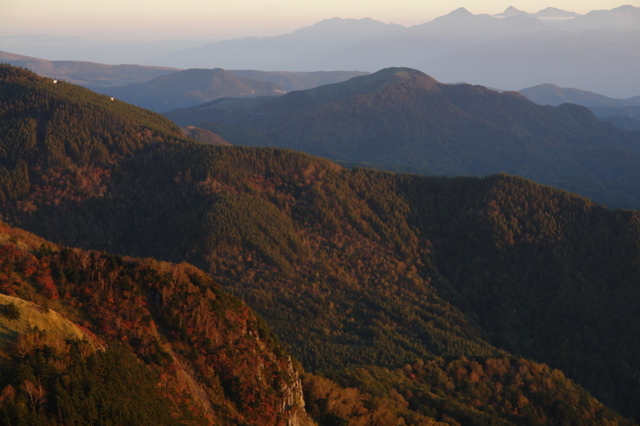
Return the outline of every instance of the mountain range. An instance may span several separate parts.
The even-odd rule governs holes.
[[[417,70],[402,68],[390,68],[343,82],[279,96],[248,99],[222,99],[191,108],[169,112],[165,115],[179,124],[203,127],[238,145],[269,146],[294,149],[349,164],[359,164],[395,171],[443,175],[484,175],[501,172],[511,173],[579,193],[609,205],[621,207],[639,207],[640,179],[637,170],[639,134],[621,130],[599,120],[586,108],[570,104],[553,107],[536,105],[517,92],[496,92],[481,86],[443,84]]]
[[[245,98],[274,95],[280,95],[292,90],[301,90],[327,84],[344,81],[354,76],[365,74],[360,72],[317,72],[313,73],[275,72],[265,72],[250,70],[227,71],[220,69],[190,69],[161,76],[144,83],[102,89],[98,92],[117,97],[126,102],[160,112],[165,112],[176,109],[194,106],[224,97]]]
[[[520,10],[510,5],[503,13],[494,15],[493,16],[497,18],[507,18],[519,16],[523,16],[534,17],[542,20],[561,21],[572,19],[581,16],[580,14],[573,12],[566,11],[552,7],[548,7],[533,14]]]
[[[283,94],[287,92],[281,87],[265,81],[241,78],[221,69],[208,70],[204,69],[190,69],[169,74],[155,78],[148,82],[101,90],[101,92],[114,96],[126,102],[159,112],[164,112],[174,109],[193,106],[224,97],[251,97]]]
[[[640,7],[623,6],[607,11],[594,11],[581,16],[553,9],[545,9],[535,15],[509,9],[499,16],[475,15],[462,8],[428,22],[408,28],[367,19],[360,20],[332,18],[281,36],[227,40],[154,58],[146,64],[182,67],[311,71],[335,69],[373,71],[398,65],[418,69],[443,82],[467,82],[512,90],[550,82],[562,86],[574,87],[618,97],[627,97],[640,93],[640,87],[635,76],[639,74]]]
[[[77,351],[13,325],[20,345],[9,342],[0,367],[20,374],[2,376],[0,414],[6,423],[49,424],[66,420],[145,424],[305,424],[632,424],[640,418],[638,274],[640,218],[635,210],[611,210],[574,194],[503,174],[480,178],[443,178],[344,168],[332,162],[289,150],[205,145],[184,138],[178,127],[159,115],[64,82],[55,83],[24,70],[1,65],[0,156],[0,210],[8,223],[2,230],[2,292],[25,301],[0,299],[4,322],[25,320],[28,300],[90,330],[107,349],[98,351],[74,340],[65,344],[85,348]],[[405,77],[433,91],[444,90],[435,80],[411,70],[387,70],[385,80],[375,75],[349,81],[350,90],[364,96]],[[324,86],[295,101],[334,99],[342,94]],[[498,95],[474,88],[488,97],[534,105],[514,94]],[[582,110],[566,112],[589,123]]]
[[[197,105],[223,97],[252,97],[262,95],[274,95],[344,81],[355,76],[367,74],[363,72],[347,71],[292,72],[282,71],[269,72],[253,70],[192,69],[184,70],[162,67],[131,65],[110,65],[78,61],[49,61],[0,51],[0,61],[15,66],[26,68],[42,76],[81,85],[94,91],[116,97],[126,102],[160,112]]]
[[[28,69],[42,76],[62,80],[89,88],[93,90],[98,90],[103,87],[116,86],[145,82],[157,77],[177,71],[176,68],[133,65],[111,65],[80,61],[52,61],[0,51],[0,62]]]

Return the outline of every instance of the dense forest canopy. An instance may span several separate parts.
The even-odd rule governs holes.
[[[293,416],[293,412],[273,410],[295,386],[296,371],[287,364],[287,350],[307,369],[302,386],[308,414],[321,424],[596,424],[627,422],[621,417],[640,419],[640,347],[637,343],[640,213],[629,210],[610,210],[587,199],[511,175],[447,178],[343,168],[329,161],[288,150],[203,145],[183,138],[173,124],[158,116],[69,85],[51,82],[19,69],[2,66],[0,132],[3,154],[0,207],[5,220],[55,242],[118,255],[53,247],[41,252],[51,270],[51,285],[6,281],[3,292],[41,303],[51,300],[70,305],[78,291],[79,314],[111,340],[126,341],[138,362],[164,367],[168,360],[152,331],[165,335],[197,373],[220,385],[226,399],[201,415],[242,416],[248,424],[262,418]],[[255,354],[222,342],[248,343],[261,341],[262,359],[275,376],[252,376]],[[136,336],[116,328],[111,314],[136,323]],[[162,261],[189,262],[200,268],[134,260],[122,256],[154,257]],[[167,299],[165,280],[185,287],[186,294]],[[206,365],[228,365],[227,370],[208,371]],[[154,266],[143,274],[137,262]],[[96,278],[114,273],[116,281]],[[81,271],[80,257],[91,259]],[[101,309],[106,300],[115,311]],[[266,325],[245,304],[265,319]]]

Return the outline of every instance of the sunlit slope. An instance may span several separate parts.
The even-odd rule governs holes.
[[[303,406],[300,378],[292,361],[261,320],[243,303],[222,291],[219,285],[193,266],[162,263],[149,259],[143,260],[57,246],[1,223],[2,235],[10,236],[0,244],[0,331],[0,393],[4,396],[0,408],[0,421],[4,424],[105,424],[109,423],[150,425],[259,424],[285,422],[294,425],[309,425]]]

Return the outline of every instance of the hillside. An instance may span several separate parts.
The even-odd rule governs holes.
[[[105,87],[118,86],[144,82],[163,75],[178,71],[174,68],[155,66],[125,65],[109,65],[92,62],[80,61],[52,61],[0,51],[0,62],[28,69],[42,76],[66,81],[96,90]]]
[[[361,164],[394,171],[414,172],[435,175],[484,175],[501,172],[522,176],[543,183],[574,191],[611,206],[624,207],[640,207],[640,176],[635,166],[640,157],[640,135],[623,131],[596,119],[587,109],[567,104],[556,108],[538,106],[516,93],[499,93],[480,86],[442,84],[418,71],[404,68],[390,68],[345,82],[292,93],[276,98],[264,98],[244,102],[236,99],[215,101],[197,107],[170,112],[165,115],[181,125],[195,125],[214,131],[236,145],[269,146],[295,149],[350,164]]]
[[[440,178],[343,168],[329,161],[286,150],[202,145],[179,137],[178,129],[158,116],[69,85],[55,84],[23,71],[4,66],[1,87],[4,102],[1,114],[3,156],[0,207],[6,220],[55,242],[122,254],[114,255],[37,244],[51,268],[55,287],[34,283],[33,301],[81,296],[80,312],[100,333],[138,348],[137,337],[150,352],[134,352],[144,361],[156,353],[145,336],[158,332],[181,349],[171,349],[193,363],[193,371],[215,384],[218,372],[225,399],[212,410],[222,416],[244,416],[246,423],[295,414],[278,403],[295,388],[295,375],[274,371],[255,376],[256,361],[250,324],[260,322],[244,304],[225,294],[216,282],[257,311],[307,371],[302,384],[307,411],[319,424],[604,424],[631,424],[610,408],[637,420],[640,348],[634,342],[638,332],[637,289],[640,222],[636,211],[612,211],[577,196],[505,174],[482,178]],[[265,327],[257,333],[270,351],[257,357],[269,366],[287,366],[288,359]],[[154,257],[163,261],[189,262],[204,269],[212,278],[188,265],[173,266],[124,256]],[[215,345],[224,329],[218,320],[231,327],[221,341],[248,345],[248,349]],[[370,84],[349,83],[353,93],[367,94]],[[189,295],[173,297],[168,304],[165,290],[177,291],[184,286]],[[318,90],[315,99],[333,99],[341,94]],[[165,272],[139,272],[138,261]],[[216,315],[218,299],[232,310]],[[113,126],[127,107],[129,121]],[[118,323],[140,332],[135,336],[116,327]],[[425,76],[420,80],[437,90],[438,84]],[[104,267],[104,274],[92,274],[90,266]],[[61,274],[56,262],[66,255]],[[73,134],[89,135],[74,143]]]
[[[279,86],[265,81],[243,78],[221,69],[189,69],[158,77],[148,82],[118,87],[101,89],[101,92],[118,98],[129,103],[159,112],[165,112],[173,109],[189,107],[225,97],[251,97],[283,94],[287,92]]]
[[[265,95],[276,95],[296,90],[302,90],[344,81],[368,73],[355,71],[329,71],[307,72],[242,70],[200,69],[180,70],[173,68],[132,65],[109,65],[79,61],[52,61],[9,53],[0,51],[0,62],[28,69],[41,76],[76,84],[138,106],[162,112],[196,105],[223,97],[251,97]]]
[[[598,117],[613,124],[622,129],[633,131],[640,130],[640,96],[636,96],[628,99],[616,99],[590,92],[569,88],[563,88],[550,84],[545,84],[520,90],[519,92],[535,103],[542,105],[559,105],[563,103],[572,103],[584,106],[588,108]]]
[[[224,293],[218,285],[195,267],[128,258],[56,246],[24,232],[2,225],[0,288],[0,320],[3,330],[0,346],[1,394],[0,417],[2,424],[128,424],[147,425],[200,424],[309,424],[303,408],[301,383],[294,366],[259,318],[238,300]]]
[[[0,418],[3,424],[134,424],[141,425],[260,424],[315,425],[303,411],[300,379],[263,324],[241,302],[221,292],[219,287],[194,267],[120,257],[56,246],[22,231],[2,225],[0,256],[3,265],[0,280],[2,291],[15,296],[0,295],[0,323],[4,329],[0,346]],[[310,374],[303,375],[304,397],[318,424],[458,425],[462,422],[535,422],[543,420],[548,424],[573,420],[577,414],[587,424],[628,424],[557,371],[522,359],[501,357],[482,360],[421,360],[393,371],[371,367],[338,373],[334,381]],[[21,298],[36,300],[39,305]]]
[[[265,81],[278,85],[288,92],[298,90],[304,90],[328,84],[336,83],[348,80],[354,77],[369,74],[365,72],[355,71],[328,71],[306,72],[284,71],[269,71],[247,70],[229,70],[230,73],[242,78]]]
[[[231,144],[218,135],[208,130],[192,126],[181,127],[182,132],[185,136],[192,139],[206,144],[219,145],[225,145],[229,146]]]
[[[542,105],[548,105],[557,106],[566,103],[572,103],[584,106],[589,108],[594,107],[611,107],[640,106],[640,96],[636,96],[628,99],[617,99],[587,91],[570,88],[562,88],[552,84],[545,84],[523,89],[519,92],[535,103]]]

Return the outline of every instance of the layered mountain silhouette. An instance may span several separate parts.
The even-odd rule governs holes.
[[[63,80],[99,91],[102,87],[119,86],[145,82],[157,77],[179,71],[175,68],[133,65],[109,65],[91,62],[79,61],[52,61],[0,51],[0,62],[28,69],[42,76]]]
[[[497,18],[509,18],[519,16],[524,16],[535,17],[543,20],[551,21],[558,20],[562,21],[567,20],[581,16],[580,14],[551,7],[548,7],[533,14],[520,10],[510,5],[502,14],[492,15]]]
[[[520,90],[519,92],[537,104],[558,106],[564,103],[572,103],[588,107],[613,107],[640,106],[640,96],[637,96],[625,99],[617,99],[591,92],[572,88],[562,88],[552,84],[544,84]]]
[[[484,175],[500,172],[510,173],[580,193],[610,205],[631,207],[640,205],[639,191],[640,177],[637,170],[639,134],[623,131],[599,120],[586,108],[568,104],[557,107],[538,106],[516,92],[499,93],[480,86],[442,84],[419,71],[403,68],[390,68],[367,76],[357,77],[346,82],[288,94],[280,97],[246,100],[222,100],[168,113],[167,117],[182,125],[196,125],[214,131],[234,144],[290,148],[351,164],[364,164],[389,170],[442,175]]]
[[[254,424],[305,424],[305,413],[320,424],[493,424],[631,424],[640,417],[637,287],[640,222],[637,211],[612,211],[579,196],[504,174],[481,178],[442,178],[343,168],[329,161],[289,150],[204,145],[183,138],[180,129],[161,116],[60,81],[56,84],[26,71],[2,66],[0,206],[4,219],[56,242],[121,254],[69,249],[37,239],[29,243],[13,227],[3,230],[2,292],[60,309],[61,314],[84,320],[112,347],[119,341],[123,349],[92,361],[97,366],[126,362],[127,371],[160,372],[160,379],[140,372],[140,412],[178,416],[174,423],[198,422],[181,416],[199,401],[209,401],[210,411],[191,410],[219,422]],[[93,390],[114,382],[132,390],[126,377],[103,375],[100,380],[86,374],[82,358],[57,359],[59,352],[46,342],[2,364],[13,371],[34,371],[35,376],[3,377],[4,419],[59,421],[63,412],[84,413],[62,401],[115,401],[114,397],[60,397],[76,380],[94,383]],[[444,91],[435,80],[410,70],[388,71],[348,82],[349,91],[362,97],[393,87],[398,78],[412,79],[412,90]],[[292,99],[289,94],[280,98],[279,108],[346,99],[344,92],[325,87]],[[299,375],[267,326],[228,291],[255,309],[307,370],[324,375]],[[191,267],[125,257],[133,255],[196,264],[209,274]],[[16,305],[0,309],[9,318],[23,311]],[[163,402],[163,398],[188,404],[185,411]],[[151,416],[136,424],[163,423]],[[37,373],[50,364],[46,381]],[[505,94],[505,103],[521,97]],[[481,103],[486,115],[495,112]]]
[[[283,88],[265,81],[241,78],[231,73],[221,69],[191,69],[173,73],[156,78],[148,82],[134,85],[106,89],[101,92],[118,98],[126,102],[159,112],[163,112],[173,109],[193,106],[224,97],[251,97],[282,94],[287,93]]]
[[[148,82],[118,87],[104,88],[98,92],[110,95],[129,103],[159,112],[166,112],[170,110],[194,106],[224,97],[247,98],[281,95],[290,90],[296,90],[312,88],[321,85],[345,81],[355,76],[366,74],[361,72],[268,72],[249,70],[191,69],[176,72],[158,77]]]
[[[247,69],[305,71],[332,70],[338,69],[357,70],[362,68],[339,67],[335,68],[332,63],[318,68],[309,65],[301,66],[305,58],[317,63],[316,55],[322,55],[322,52],[346,49],[356,43],[380,40],[403,32],[404,27],[397,25],[389,25],[370,19],[349,19],[333,18],[324,20],[312,26],[299,29],[290,34],[274,37],[257,38],[257,37],[229,40],[154,58],[151,63],[183,63],[187,66],[204,68],[221,67],[227,69]],[[220,65],[211,65],[216,62]]]
[[[359,20],[332,18],[282,36],[227,40],[151,59],[148,64],[182,67],[308,71],[327,70],[359,70],[372,72],[382,68],[400,65],[418,69],[441,81],[454,83],[461,81],[512,90],[550,82],[565,87],[574,87],[622,98],[640,93],[640,87],[636,78],[639,73],[640,7],[623,6],[610,10],[594,11],[584,15],[548,8],[533,14],[510,9],[497,16],[475,15],[462,8],[428,22],[407,28],[396,25],[388,25],[368,19]]]
[[[569,88],[561,88],[555,85],[549,84],[545,84],[521,90],[520,93],[524,95],[532,101],[542,105],[559,105],[563,103],[571,103],[581,105],[587,107],[598,117],[626,130],[640,130],[640,96],[636,96],[628,99],[616,99],[590,92]]]
[[[356,76],[369,74],[365,72],[353,71],[324,71],[310,72],[238,70],[205,69],[180,70],[171,68],[133,65],[109,65],[78,61],[49,61],[0,51],[0,62],[28,69],[42,76],[81,85],[97,92],[113,96],[132,104],[161,112],[195,105],[223,97],[249,97],[280,94],[290,91],[301,90],[344,81]]]

